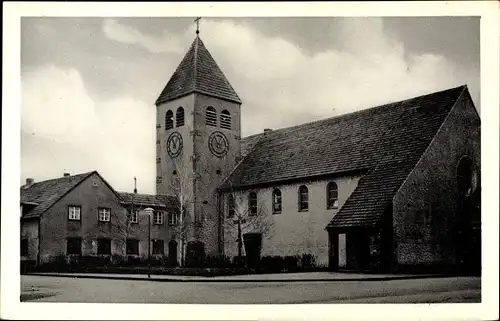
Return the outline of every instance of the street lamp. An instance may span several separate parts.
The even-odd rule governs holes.
[[[151,208],[149,207],[144,210],[147,213],[148,217],[148,278],[152,277],[151,276],[151,218],[153,214],[154,210]]]

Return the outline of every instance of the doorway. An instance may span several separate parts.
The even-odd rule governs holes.
[[[168,245],[168,258],[169,264],[173,266],[177,266],[178,265],[177,258],[177,243],[175,240],[171,240]]]

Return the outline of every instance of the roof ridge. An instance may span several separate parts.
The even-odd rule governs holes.
[[[390,105],[394,105],[399,103],[402,104],[412,100],[434,95],[449,91],[455,90],[459,88],[467,88],[467,85],[463,85],[454,87],[435,92],[432,92],[418,96],[416,96],[402,100],[389,102],[379,105],[359,110],[330,117],[312,121],[292,126],[274,129],[268,133],[282,132],[288,130],[297,129],[301,127],[306,127],[310,125],[330,121],[336,119],[340,119],[351,116],[356,115],[375,110],[389,107]],[[241,139],[246,139],[250,137],[263,134],[263,132],[244,137]]]
[[[64,176],[60,177],[52,178],[41,181],[34,182],[30,187],[34,186],[38,184],[45,183],[52,181],[60,180],[70,178],[68,177],[84,176],[88,175],[97,171],[94,171],[96,170],[92,171],[76,174],[68,176]]]

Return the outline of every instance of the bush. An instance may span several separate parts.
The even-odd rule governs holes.
[[[188,242],[186,249],[186,253],[185,264],[186,267],[202,267],[204,263],[205,260],[204,243],[199,241],[191,241],[193,242]]]
[[[244,256],[234,256],[232,262],[233,267],[243,268],[246,267],[246,257]]]
[[[310,254],[302,254],[301,258],[300,256],[301,267],[304,268],[314,268],[316,265],[316,260],[314,255]]]
[[[225,255],[216,255],[214,256],[207,256],[205,259],[204,265],[205,267],[216,268],[226,268],[231,266],[231,262],[229,257]]]

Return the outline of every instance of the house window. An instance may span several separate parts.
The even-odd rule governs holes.
[[[175,226],[179,224],[179,213],[168,213],[168,225],[171,226]]]
[[[29,252],[29,244],[28,239],[21,239],[21,256],[27,256]]]
[[[110,220],[110,209],[108,208],[99,208],[98,211],[98,217],[100,222],[109,222]]]
[[[227,200],[227,214],[228,218],[232,218],[235,214],[235,205],[234,196],[231,194],[229,194]]]
[[[327,208],[330,209],[334,209],[338,208],[338,187],[336,183],[334,182],[330,182],[327,187]]]
[[[185,122],[184,110],[183,107],[179,107],[176,112],[176,127],[179,127],[184,126]]]
[[[111,253],[111,240],[106,238],[100,238],[102,239],[98,239],[98,243],[97,254],[108,255],[112,254]]]
[[[164,240],[159,240],[156,239],[152,240],[152,254],[164,254]]]
[[[169,109],[166,113],[165,118],[165,130],[172,129],[174,127],[173,118],[173,112],[170,110]]]
[[[153,224],[158,225],[162,225],[163,223],[163,212],[157,211],[156,210],[153,214]]]
[[[126,242],[126,254],[131,255],[138,255],[139,253],[139,241],[134,239],[127,239]]]
[[[220,121],[220,127],[224,129],[231,129],[231,116],[229,112],[230,111],[224,110],[221,112]]]
[[[129,215],[130,221],[130,223],[138,223],[138,211],[139,210],[135,209],[131,211]]]
[[[68,219],[71,220],[80,220],[81,214],[81,207],[79,206],[68,206]]]
[[[307,211],[308,209],[308,188],[305,186],[300,186],[299,191],[299,211]]]
[[[209,106],[206,110],[206,125],[209,126],[217,126],[217,113],[215,109],[211,106]]]
[[[81,255],[81,247],[82,241],[80,237],[74,237],[72,238],[68,238],[67,241],[67,254],[72,254]]]
[[[248,206],[249,208],[249,215],[257,215],[257,196],[256,192],[253,192],[253,191],[249,193],[248,203],[249,202]]]
[[[273,214],[277,214],[281,213],[282,209],[282,198],[281,191],[278,189],[274,189],[273,193],[272,194],[272,202]]]

